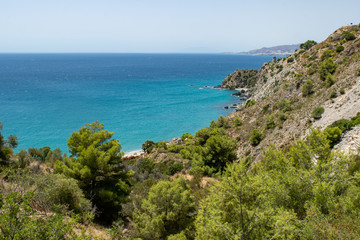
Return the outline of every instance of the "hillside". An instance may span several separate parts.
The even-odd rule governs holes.
[[[323,129],[335,121],[343,118],[348,119],[355,116],[360,110],[359,92],[360,80],[360,52],[359,26],[346,26],[337,30],[324,41],[307,50],[301,49],[295,53],[279,60],[275,63],[265,63],[257,73],[255,83],[247,84],[246,87],[251,88],[252,96],[236,113],[231,114],[226,118],[233,119],[238,116],[244,124],[240,130],[233,129],[228,132],[230,136],[239,140],[238,155],[251,151],[252,156],[258,156],[262,148],[273,142],[277,146],[284,146],[296,138],[304,138],[310,127],[319,127]],[[265,137],[258,146],[254,147],[247,143],[251,132],[255,128],[263,130]],[[313,119],[311,114],[314,109],[321,106],[325,109],[321,119],[317,120]],[[232,75],[238,75],[238,70],[223,81],[222,86],[227,85],[228,79],[232,79]],[[286,111],[281,110],[280,106],[283,101],[289,103]],[[351,31],[355,39],[347,40],[345,35]],[[274,121],[275,127],[267,127],[266,122]],[[328,68],[336,68],[333,73],[326,73]],[[280,120],[278,115],[282,115],[286,113],[286,119]],[[245,107],[250,101],[253,106]],[[239,82],[244,79],[238,78]],[[305,91],[308,86],[308,92]]]
[[[301,44],[293,44],[291,45],[282,45],[271,47],[264,47],[260,49],[251,50],[246,52],[240,52],[236,54],[242,54],[258,56],[282,56],[292,54],[294,53],[296,49],[299,49],[299,45]]]

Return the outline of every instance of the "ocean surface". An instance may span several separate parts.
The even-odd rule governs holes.
[[[234,92],[204,87],[220,85],[225,76],[239,68],[258,69],[265,62],[270,61],[272,57],[216,54],[0,54],[0,122],[5,123],[2,133],[6,138],[9,134],[18,135],[19,145],[16,151],[33,147],[49,146],[53,149],[58,148],[67,153],[67,140],[72,133],[88,123],[98,120],[105,125],[105,129],[114,132],[114,137],[120,140],[124,152],[140,149],[142,144],[147,140],[159,141],[172,139],[188,132],[193,134],[198,130],[209,125],[210,121],[216,119],[221,115],[228,115],[232,110],[223,107],[240,102],[238,98],[230,95]]]

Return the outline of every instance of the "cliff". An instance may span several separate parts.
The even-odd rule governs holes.
[[[239,117],[243,124],[241,128],[231,128],[228,132],[229,137],[238,139],[238,155],[248,155],[258,158],[262,149],[272,143],[279,147],[284,147],[292,140],[305,137],[310,128],[325,128],[335,121],[341,119],[349,119],[357,114],[360,110],[360,51],[360,26],[346,26],[337,30],[324,41],[313,46],[309,50],[302,49],[298,50],[293,54],[281,59],[274,63],[265,63],[256,74],[251,77],[253,84],[251,89],[252,95],[236,112],[229,115],[227,119],[232,120]],[[350,146],[353,138],[357,139],[355,135],[359,132],[356,127],[346,133],[347,138],[342,137],[339,144],[342,149],[355,149],[354,145]],[[250,133],[255,129],[260,129],[265,136],[258,146],[252,146],[249,142]],[[238,70],[224,80],[223,85],[239,86],[244,84],[244,79],[238,77]],[[313,118],[312,113],[316,107],[323,107],[325,111],[319,121]]]

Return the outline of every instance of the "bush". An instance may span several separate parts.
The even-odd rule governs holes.
[[[342,132],[340,128],[336,127],[327,127],[324,132],[325,132],[326,136],[329,141],[330,147],[332,147],[338,143],[340,141]]]
[[[279,110],[280,108],[280,110],[285,112],[287,111],[291,111],[291,101],[286,99],[287,98],[283,98],[276,104],[278,105],[276,105]]]
[[[285,113],[281,111],[278,113],[277,114],[278,119],[282,122],[286,121],[288,119],[288,115]]]
[[[307,72],[309,75],[312,75],[317,72],[317,69],[313,68],[315,67],[310,67]]]
[[[313,40],[309,40],[304,43],[300,44],[300,48],[306,50],[310,49],[311,47],[317,44],[317,42]]]
[[[254,100],[250,100],[246,102],[245,108],[251,107],[251,106],[255,105],[256,101]]]
[[[288,63],[294,62],[294,58],[293,57],[289,57],[287,60]]]
[[[344,95],[345,93],[345,92],[344,88],[341,88],[340,90],[340,94]]]
[[[331,92],[330,97],[332,99],[337,97],[338,95],[336,91],[332,91],[334,92]]]
[[[304,97],[308,96],[314,92],[314,88],[313,81],[309,80],[307,80],[303,86],[301,90],[302,94]]]
[[[342,35],[347,41],[350,41],[355,39],[356,38],[354,34],[348,31],[344,31]]]
[[[251,134],[250,137],[250,142],[252,146],[256,146],[263,140],[264,136],[262,133],[260,129],[254,129]]]
[[[173,164],[170,166],[168,168],[166,172],[167,174],[171,176],[178,172],[179,172],[184,168],[182,163],[178,163],[180,162]]]
[[[274,129],[276,127],[275,118],[273,114],[269,115],[266,119],[265,124],[265,128],[268,129]]]
[[[324,113],[324,108],[322,107],[317,107],[313,110],[312,115],[312,117],[317,120],[318,119],[320,119],[321,118],[323,113]]]
[[[321,64],[319,69],[320,79],[322,80],[326,80],[326,77],[331,74],[334,74],[337,68],[337,64],[334,62],[332,58],[329,58]]]
[[[155,142],[148,140],[143,144],[142,145],[142,150],[146,153],[151,153],[155,146],[156,146]]]
[[[235,127],[239,127],[242,126],[242,122],[240,118],[239,117],[235,117],[233,120],[234,125]]]
[[[342,119],[338,120],[332,123],[329,127],[333,127],[331,128],[338,127],[343,132],[345,132],[349,130],[353,127],[353,125],[352,121],[345,119]]]
[[[340,53],[341,52],[345,49],[344,48],[342,45],[340,45],[336,48],[336,52]]]
[[[333,56],[333,50],[327,49],[329,50],[325,50],[321,56],[321,61],[323,61]]]

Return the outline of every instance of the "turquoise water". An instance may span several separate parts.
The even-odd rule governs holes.
[[[227,105],[239,102],[238,98],[231,96],[231,91],[207,88],[203,87],[219,85],[228,74],[239,68],[260,68],[264,62],[269,61],[271,57],[260,57],[236,55],[208,54],[0,54],[0,121],[4,122],[3,135],[16,134],[20,143],[17,149],[47,146],[54,148],[58,147],[67,152],[66,143],[72,132],[77,130],[85,124],[98,120],[105,124],[105,128],[114,132],[114,137],[120,140],[124,151],[140,149],[143,142],[149,139],[154,141],[169,140],[186,132],[194,133],[222,115],[226,115],[233,111],[222,108]]]

